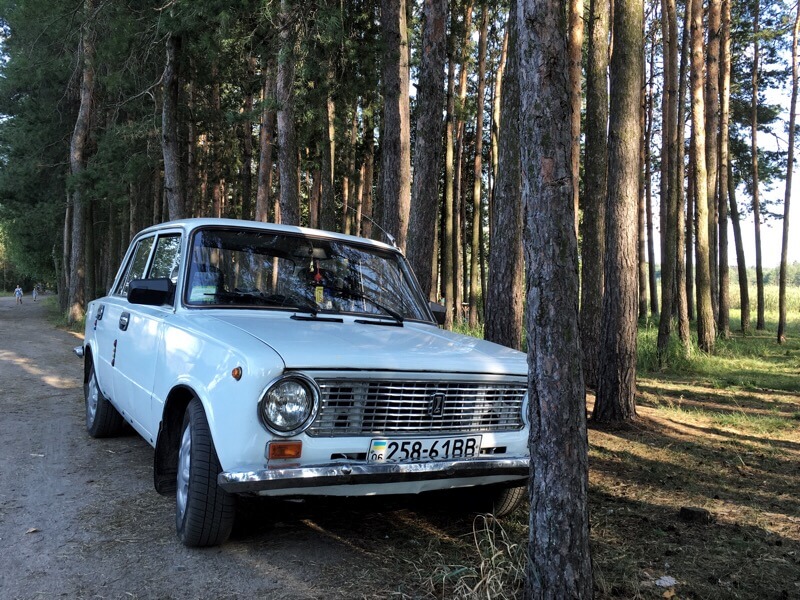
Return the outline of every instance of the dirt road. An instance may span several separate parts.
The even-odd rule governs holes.
[[[402,502],[391,507],[388,500],[259,504],[238,524],[231,541],[218,549],[190,550],[179,544],[174,531],[174,498],[157,495],[152,484],[153,449],[134,433],[110,440],[93,440],[85,433],[81,362],[70,350],[81,342],[78,336],[54,328],[46,319],[47,308],[27,295],[20,307],[10,298],[0,298],[0,599],[25,598],[360,598],[385,597],[399,590],[412,597],[420,595],[402,558],[430,542],[430,537],[452,537],[430,522],[420,523],[419,515]],[[465,535],[471,529],[461,521]]]

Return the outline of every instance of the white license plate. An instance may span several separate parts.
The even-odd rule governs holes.
[[[472,458],[479,455],[481,446],[481,435],[441,438],[397,439],[372,439],[367,458],[368,462],[417,462],[447,460],[466,458]]]

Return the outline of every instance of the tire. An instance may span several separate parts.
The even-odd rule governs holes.
[[[228,539],[233,525],[235,513],[235,498],[217,485],[217,477],[221,470],[208,423],[201,402],[195,398],[189,404],[186,410],[179,444],[176,501],[176,530],[181,542],[188,547],[203,547],[220,545]]]
[[[120,433],[124,425],[124,420],[116,409],[102,393],[99,387],[93,363],[91,363],[87,380],[84,386],[86,425],[87,431],[92,438],[114,437]],[[91,356],[87,356],[87,360],[92,360]]]
[[[526,494],[526,486],[507,487],[503,487],[495,485],[490,485],[482,489],[478,489],[475,499],[477,501],[479,512],[484,512],[492,514],[495,518],[501,518],[509,515],[517,508],[524,499]]]

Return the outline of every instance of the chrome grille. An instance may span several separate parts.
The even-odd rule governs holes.
[[[527,385],[520,383],[502,383],[381,380],[369,381],[338,379],[318,379],[321,394],[319,413],[307,433],[313,436],[347,436],[362,435],[452,433],[514,431],[523,428],[521,410]]]

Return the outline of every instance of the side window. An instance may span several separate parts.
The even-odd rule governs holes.
[[[138,242],[130,261],[124,276],[115,291],[115,295],[127,295],[129,285],[132,280],[143,278],[149,255],[155,238],[152,236],[143,239]]]
[[[170,235],[159,236],[156,246],[148,278],[168,278],[175,284],[177,280],[179,265],[181,242],[181,238],[179,234],[168,234]]]

